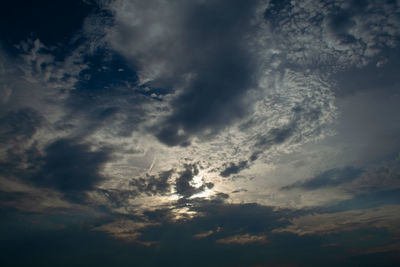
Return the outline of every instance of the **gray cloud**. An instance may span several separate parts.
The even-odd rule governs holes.
[[[105,178],[99,173],[102,167],[110,158],[110,151],[91,151],[90,145],[78,143],[76,140],[66,139],[60,139],[48,145],[45,149],[45,156],[41,159],[42,165],[38,173],[33,177],[31,181],[36,184],[43,186],[57,189],[67,193],[70,192],[76,192],[93,189],[95,185],[103,180]]]
[[[400,220],[397,210],[400,207],[397,205],[389,205],[371,209],[366,209],[354,210],[332,213],[320,213],[312,214],[296,217],[290,220],[292,224],[284,228],[279,228],[272,231],[277,233],[284,232],[294,233],[300,235],[306,235],[310,234],[321,235],[326,235],[356,230],[360,229],[383,228],[391,232],[397,236],[400,234],[399,230],[397,226]]]
[[[374,170],[369,177],[357,168],[317,167],[322,172],[312,179],[292,184],[282,189],[304,188],[307,195],[291,196],[292,191],[273,188],[271,179],[259,179],[272,173],[275,163],[280,153],[290,153],[301,144],[326,136],[335,117],[335,98],[331,91],[332,84],[320,74],[326,69],[314,70],[323,64],[327,69],[364,64],[383,49],[397,43],[398,30],[392,27],[398,11],[396,4],[386,3],[381,7],[374,1],[358,7],[357,0],[349,4],[329,1],[271,1],[263,17],[272,29],[257,21],[262,1],[179,1],[167,4],[162,1],[117,1],[103,5],[114,17],[104,30],[101,18],[99,29],[107,35],[98,45],[91,42],[58,57],[59,49],[47,47],[37,39],[19,45],[25,63],[21,65],[25,85],[35,84],[35,92],[54,107],[43,112],[40,105],[34,103],[40,111],[21,109],[10,112],[0,121],[3,143],[12,144],[11,139],[28,141],[30,148],[23,147],[8,158],[7,164],[1,165],[3,174],[13,174],[47,190],[59,191],[58,200],[64,195],[87,195],[86,204],[108,209],[113,215],[138,213],[139,218],[157,221],[191,219],[200,214],[207,214],[201,233],[223,224],[227,232],[215,234],[219,244],[267,242],[264,233],[272,228],[264,223],[273,217],[271,208],[254,205],[227,205],[228,201],[267,203],[271,200],[277,206],[307,206],[322,205],[342,197],[338,192],[344,188],[348,191],[369,190],[380,182],[379,177],[384,177],[389,187],[398,186],[398,169],[393,162],[385,171]],[[96,229],[116,237],[137,240],[145,226],[129,220],[122,220]],[[250,172],[249,183],[219,178],[237,174],[246,169]],[[8,206],[17,205],[17,200],[31,199],[24,194],[4,193],[0,198],[9,198]],[[8,85],[1,96],[4,103],[12,99],[15,93]],[[48,118],[50,127],[34,138],[44,120],[40,114]],[[59,207],[69,207],[70,203],[60,201]],[[294,182],[281,180],[278,186]],[[195,198],[197,194],[205,191],[205,195]],[[281,227],[284,222],[280,221],[274,226]],[[113,147],[112,156],[110,150],[103,147]],[[48,206],[50,196],[43,205]],[[14,168],[20,172],[9,172]]]
[[[230,175],[239,173],[240,171],[249,167],[247,161],[241,161],[236,164],[237,163],[232,163],[232,162],[227,165],[224,170],[221,171],[220,174],[223,177],[229,177]]]
[[[257,28],[251,23],[258,1],[247,2],[218,0],[205,2],[204,1],[182,2],[166,6],[162,2],[154,1],[149,1],[145,4],[138,1],[118,1],[110,6],[111,10],[115,12],[116,18],[114,27],[110,28],[108,37],[113,47],[136,63],[140,80],[152,86],[167,88],[173,87],[174,92],[183,89],[172,101],[172,111],[156,128],[159,140],[170,146],[181,145],[187,145],[192,136],[201,135],[205,130],[217,131],[230,123],[235,119],[243,116],[246,112],[241,96],[249,89],[256,86],[255,76],[257,75],[256,60],[248,48],[249,38],[248,34],[254,32]],[[130,19],[133,13],[136,20]]]
[[[149,195],[164,194],[169,193],[171,185],[170,186],[169,180],[174,173],[176,171],[172,170],[161,172],[156,176],[154,175],[146,175],[146,177],[145,178],[141,178],[135,179],[130,182],[130,185],[136,188],[139,192],[143,192]],[[186,187],[183,185],[181,185],[181,187]],[[184,190],[183,188],[180,189]]]
[[[288,125],[281,128],[274,128],[270,130],[267,134],[259,137],[257,143],[255,144],[255,148],[261,148],[262,150],[266,150],[270,148],[272,145],[279,144],[284,142],[293,135],[293,134],[296,129],[296,125],[294,124],[292,125]]]
[[[17,143],[30,139],[41,125],[44,119],[42,115],[37,111],[31,108],[27,107],[28,108],[22,108],[16,111],[11,111],[0,119],[0,143],[4,144],[13,141]]]
[[[366,64],[371,58],[379,53],[386,47],[395,47],[397,43],[400,32],[398,27],[400,7],[396,1],[306,1],[271,1],[264,14],[276,39],[280,45],[287,47],[281,51],[291,63],[305,65],[311,68],[319,67],[328,63],[335,69],[347,68],[353,65],[361,66]]]
[[[283,190],[288,190],[296,188],[300,188],[308,190],[313,190],[320,189],[326,187],[338,186],[344,183],[348,183],[352,181],[357,179],[363,172],[363,170],[359,169],[350,166],[340,169],[332,169],[325,171],[318,175],[310,179],[303,182],[297,182],[294,184],[286,186],[281,188]]]
[[[175,184],[176,191],[178,194],[186,198],[203,191],[209,186],[212,186],[212,184],[204,184],[199,187],[196,187],[192,186],[190,182],[192,181],[195,176],[199,174],[199,170],[197,165],[195,164],[185,164],[184,168],[185,168],[183,171],[179,172],[179,176],[176,180],[176,186]]]
[[[397,157],[393,159],[389,160],[385,160],[381,162],[374,164],[370,164],[360,176],[349,184],[346,189],[352,192],[372,192],[390,190],[394,190],[400,188],[400,157],[398,154]]]

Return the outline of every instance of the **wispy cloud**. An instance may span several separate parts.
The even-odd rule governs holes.
[[[239,234],[241,235],[236,235],[216,240],[216,243],[228,245],[239,245],[256,244],[260,244],[267,243],[268,241],[265,235],[259,235],[243,234]]]
[[[336,233],[352,231],[362,229],[370,229],[372,228],[385,229],[396,235],[399,235],[399,230],[397,226],[400,220],[400,215],[396,212],[399,208],[399,205],[388,205],[370,209],[363,209],[332,213],[316,213],[297,217],[290,219],[291,225],[284,228],[276,229],[274,231],[275,233],[286,232],[302,235],[327,235]]]

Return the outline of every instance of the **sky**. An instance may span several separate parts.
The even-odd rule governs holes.
[[[3,0],[0,15],[0,259],[3,266],[339,266],[400,266],[400,77],[400,1],[390,0],[251,0],[59,0],[17,1]]]

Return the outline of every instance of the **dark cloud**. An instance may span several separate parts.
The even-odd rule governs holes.
[[[288,0],[272,0],[271,2],[270,0],[270,4],[268,7],[264,12],[264,17],[267,21],[271,23],[272,29],[273,30],[277,27],[280,19],[287,14],[283,13],[286,12],[284,8],[290,8],[290,1]]]
[[[350,34],[349,33],[349,29],[356,24],[352,19],[353,14],[347,11],[342,10],[337,13],[338,14],[331,15],[331,16],[327,18],[328,22],[328,29],[339,39],[343,42],[348,43],[354,42],[357,40]]]
[[[109,107],[99,110],[98,117],[99,120],[103,120],[113,116],[118,113],[119,109],[120,108],[113,106],[115,107]]]
[[[0,161],[0,169],[1,175],[6,176],[26,177],[32,174],[38,166],[30,163],[36,162],[40,158],[40,154],[34,143],[32,145],[28,145],[28,143],[45,121],[41,114],[32,108],[23,108],[16,111],[11,111],[0,119],[0,138],[1,150],[4,156]]]
[[[23,4],[6,0],[0,21],[0,41],[20,56],[17,61],[0,52],[0,111],[0,249],[4,252],[3,265],[71,266],[76,264],[106,266],[223,266],[230,265],[251,266],[295,263],[302,266],[335,265],[384,265],[398,260],[372,261],[348,259],[353,253],[352,247],[375,248],[367,251],[374,252],[392,248],[393,235],[382,234],[385,228],[398,233],[399,159],[371,168],[372,161],[398,151],[398,87],[399,51],[395,48],[399,40],[399,1],[306,1],[178,0],[170,2],[155,0],[83,0],[54,2],[46,0]],[[245,170],[249,175],[248,183],[220,178],[236,175]],[[296,182],[317,165],[321,173],[304,181]],[[334,82],[347,92],[341,95],[331,92]],[[384,229],[353,234],[360,227]],[[365,100],[358,98],[361,92],[375,91]],[[332,132],[339,134],[308,146],[313,140],[320,140]],[[376,236],[373,241],[360,240],[372,233]],[[335,125],[336,109],[343,117]],[[256,160],[265,165],[250,169]],[[19,41],[30,33],[32,37],[25,42]],[[274,203],[272,207],[251,203]],[[357,167],[333,168],[351,164]],[[348,71],[331,74],[341,68]],[[361,159],[365,155],[371,156],[371,160]]]
[[[168,145],[176,145],[179,128],[189,135],[208,129],[214,129],[229,124],[235,118],[242,116],[245,112],[239,97],[249,88],[253,85],[251,76],[253,72],[250,65],[251,60],[243,49],[231,45],[236,42],[229,39],[225,41],[217,39],[217,36],[209,36],[211,44],[204,44],[205,47],[211,45],[213,51],[207,56],[210,58],[203,68],[195,70],[198,74],[185,93],[176,100],[173,105],[175,109],[173,115],[167,119],[166,124],[157,136]],[[229,24],[221,26],[221,31],[225,31]],[[207,57],[206,55],[202,55],[203,59]],[[223,44],[217,44],[219,40]]]
[[[203,192],[206,186],[207,185],[203,185],[197,188],[191,185],[191,183],[190,183],[196,175],[198,175],[199,171],[198,166],[195,164],[185,164],[185,168],[183,171],[179,172],[179,176],[176,180],[176,185],[175,185],[177,193],[185,198],[189,197],[197,193]]]
[[[233,195],[234,194],[242,192],[246,192],[249,190],[243,189],[240,189],[232,191]]]
[[[15,207],[16,205],[14,204],[27,195],[26,193],[22,192],[8,192],[0,191],[0,200],[1,206],[10,206]]]
[[[229,177],[230,175],[240,173],[241,171],[250,167],[252,162],[256,161],[263,152],[269,149],[274,145],[278,145],[285,142],[292,137],[295,132],[297,127],[296,122],[295,122],[279,128],[274,128],[270,130],[267,134],[263,135],[260,134],[257,138],[257,141],[253,147],[253,151],[248,160],[242,160],[237,163],[233,163],[225,164],[224,169],[219,173],[223,177]],[[304,114],[298,115],[303,111],[299,110],[294,110],[297,121],[301,117],[308,120],[307,116],[310,114]],[[320,115],[318,114],[314,114],[314,119]]]
[[[32,178],[32,182],[42,186],[54,188],[66,192],[75,192],[93,189],[96,184],[105,178],[99,173],[102,167],[110,158],[110,151],[92,151],[90,145],[86,144],[77,143],[76,140],[68,139],[59,139],[46,147],[45,151],[45,155],[42,159],[42,166],[39,172]]]
[[[172,170],[167,170],[169,171],[160,172],[157,176],[155,175],[146,175],[146,177],[145,178],[141,178],[135,179],[130,182],[130,185],[136,187],[139,192],[143,192],[149,195],[155,195],[159,194],[162,195],[168,193],[169,193],[171,185],[170,186],[169,180],[174,173],[176,171]]]
[[[371,190],[370,192],[365,193],[361,193],[354,195],[352,199],[342,201],[337,204],[321,210],[325,212],[333,212],[348,211],[358,209],[378,208],[382,206],[389,205],[395,205],[400,203],[400,189],[388,189],[390,190],[375,191]]]
[[[273,145],[282,143],[286,141],[287,139],[291,137],[294,132],[296,128],[296,124],[291,124],[281,128],[274,128],[270,130],[267,134],[267,135],[260,136],[257,143],[256,142],[255,148],[261,148],[265,149],[265,150],[269,148]]]
[[[246,161],[241,161],[236,164],[237,163],[232,163],[232,162],[228,164],[225,169],[220,172],[220,175],[223,177],[228,177],[233,174],[237,174],[238,173],[244,169],[248,168],[248,162]]]
[[[292,212],[288,210],[275,210],[270,207],[254,204],[229,204],[224,201],[228,198],[228,194],[221,194],[211,199],[197,198],[178,201],[174,207],[181,208],[185,207],[195,214],[202,216],[196,216],[190,220],[184,221],[177,223],[174,218],[170,216],[171,209],[165,209],[146,211],[145,213],[148,217],[161,223],[161,227],[155,231],[161,230],[165,227],[178,227],[192,238],[193,235],[202,232],[206,232],[210,230],[219,230],[215,232],[215,239],[219,239],[233,234],[244,233],[258,234],[268,232],[275,228],[288,225],[287,216]],[[163,235],[154,235],[155,239]]]
[[[127,9],[116,11],[123,14],[130,8],[141,17],[140,25],[118,18],[111,34],[115,48],[137,62],[138,72],[156,71],[156,76],[145,77],[152,80],[147,84],[154,87],[171,88],[175,90],[179,87],[183,87],[183,92],[172,101],[172,114],[156,126],[157,136],[160,141],[170,146],[187,145],[192,136],[200,136],[207,130],[213,132],[218,131],[246,113],[241,96],[249,89],[256,86],[257,67],[256,59],[248,47],[250,42],[248,33],[254,32],[257,28],[251,24],[255,9],[259,1],[236,1],[219,0],[213,1],[185,2],[178,6],[171,6],[166,9],[159,2],[153,1],[143,4],[133,2],[127,5]],[[154,32],[156,27],[169,28],[161,32]],[[156,10],[160,10],[160,16],[155,18],[152,14]],[[159,72],[155,70],[160,66],[166,66]]]
[[[110,207],[117,208],[126,207],[128,204],[130,199],[137,197],[140,193],[136,190],[131,190],[109,189],[94,189],[93,192],[95,192],[101,196],[106,198],[108,200],[107,203],[104,203],[100,204],[100,206],[104,204],[108,205]]]
[[[241,171],[250,167],[251,163],[258,159],[258,158],[262,153],[270,148],[275,145],[278,145],[285,142],[292,137],[295,132],[297,128],[296,120],[299,120],[300,118],[308,120],[313,120],[317,119],[321,112],[311,110],[313,111],[304,112],[301,108],[293,109],[295,116],[294,122],[280,128],[274,128],[272,129],[264,135],[259,135],[255,144],[253,148],[253,152],[249,158],[249,160],[243,160],[236,163],[232,162],[224,165],[224,169],[219,173],[223,177],[229,177],[230,175],[240,173]]]
[[[49,215],[40,217],[27,213],[16,214],[2,209],[2,219],[0,223],[1,242],[0,247],[4,253],[3,261],[4,265],[65,266],[71,266],[83,264],[101,266],[108,266],[112,265],[125,266],[137,265],[144,266],[247,266],[291,266],[293,265],[275,263],[287,263],[287,253],[292,254],[290,262],[303,263],[307,265],[323,265],[327,258],[340,257],[346,255],[340,250],[320,247],[322,241],[316,238],[282,234],[274,236],[267,236],[268,240],[274,241],[267,244],[257,244],[250,246],[230,246],[218,244],[216,240],[238,235],[247,235],[252,236],[267,232],[277,227],[283,227],[289,223],[282,219],[282,213],[275,211],[271,208],[252,204],[241,204],[233,205],[208,203],[205,215],[177,223],[164,223],[157,226],[140,229],[141,235],[139,240],[143,242],[157,240],[160,244],[156,246],[143,246],[137,243],[111,238],[103,232],[90,230],[93,225],[100,226],[108,222],[111,218],[91,218],[86,215],[82,216],[74,216],[62,214]],[[213,230],[213,234],[206,238],[195,239],[193,235]],[[317,260],[315,256],[316,251],[320,252]],[[27,251],[22,257],[21,250]],[[60,262],[64,258],[67,251],[69,256]],[[337,265],[343,265],[341,261]]]
[[[5,117],[0,118],[0,143],[7,143],[12,140],[20,142],[25,141],[30,138],[34,135],[36,131],[43,121],[43,117],[41,116],[39,112],[31,108],[23,108],[16,111],[11,111],[4,116]]]
[[[326,187],[335,186],[341,185],[341,184],[350,182],[356,179],[363,173],[363,169],[358,169],[350,166],[340,169],[332,169],[325,171],[318,175],[310,179],[303,182],[299,182],[280,188],[283,190],[288,190],[296,188],[300,188],[308,190],[314,190]]]
[[[274,211],[274,209],[270,207],[253,204],[228,204],[222,201],[208,200],[192,200],[190,209],[203,215],[191,222],[205,228],[203,230],[222,228],[222,230],[216,238],[229,234],[237,233],[240,231],[254,234],[267,232],[281,225],[287,225],[286,216],[285,211]]]

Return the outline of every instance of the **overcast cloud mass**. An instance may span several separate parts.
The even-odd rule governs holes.
[[[2,265],[33,266],[281,266],[396,266],[400,264],[400,75],[400,1],[390,0],[303,0],[297,1],[245,0],[105,0],[17,1],[5,0],[0,11],[0,242]]]

